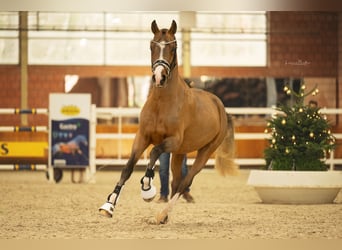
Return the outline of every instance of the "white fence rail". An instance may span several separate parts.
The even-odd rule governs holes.
[[[94,128],[91,136],[92,138],[99,139],[118,140],[118,144],[122,139],[133,139],[135,135],[134,133],[123,133],[123,118],[138,118],[141,110],[140,108],[96,108],[96,118],[99,119],[110,120],[113,118],[117,118],[118,124],[118,133],[96,133]],[[226,108],[227,112],[233,115],[270,115],[280,112],[272,108]],[[118,157],[114,158],[94,158],[95,165],[122,165],[126,163],[127,159],[122,157],[121,153],[118,151]],[[6,108],[4,109],[0,109],[0,114],[44,114],[48,115],[48,109],[38,109],[22,110],[10,108]],[[263,140],[267,139],[269,135],[264,133],[249,133],[235,132],[235,140]],[[48,128],[43,126],[38,127],[26,127],[22,128],[14,126],[0,126],[0,132],[11,131],[48,131]],[[237,158],[236,163],[240,165],[249,165],[247,166],[256,165],[265,165],[265,160],[262,158]],[[330,165],[330,169],[334,169],[334,165],[342,164],[342,158],[334,158],[334,153],[332,153],[326,162]],[[342,114],[342,109],[321,108],[321,114],[338,115]],[[148,161],[146,152],[145,151],[144,158],[139,160],[138,164],[147,164]],[[342,139],[342,133],[334,133],[335,139]],[[214,159],[209,159],[206,165],[214,165]],[[193,163],[194,159],[190,158],[188,160],[189,164]],[[251,149],[253,149],[253,145],[251,145]]]
[[[96,133],[96,139],[114,139],[118,140],[127,139],[133,139],[136,134],[130,133],[122,133],[123,118],[138,118],[141,110],[138,108],[96,108],[96,114],[97,118],[112,120],[113,117],[118,119],[118,133]],[[280,112],[272,108],[226,108],[227,113],[234,115],[270,115]],[[270,136],[265,133],[249,133],[235,132],[235,140],[264,140]],[[120,153],[117,158],[103,159],[96,159],[95,161],[97,165],[118,165],[125,164],[127,160],[122,158]],[[239,165],[249,165],[247,166],[256,165],[265,165],[265,160],[262,158],[237,158],[235,162]],[[335,164],[342,164],[342,158],[334,158],[334,152],[326,162],[330,165],[330,169],[333,169]],[[342,114],[342,109],[333,109],[321,108],[321,114],[334,114],[338,115]],[[138,162],[138,164],[147,164],[148,160],[145,152],[145,157]],[[342,133],[334,133],[335,139],[342,139]],[[209,159],[206,165],[214,165],[214,159]],[[188,160],[189,164],[193,163],[194,159],[190,158]],[[251,145],[251,149],[253,149],[253,145]]]

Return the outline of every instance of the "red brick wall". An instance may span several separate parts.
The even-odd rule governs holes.
[[[337,100],[338,103],[337,104],[339,108],[342,108],[342,103],[340,100],[342,96],[342,13],[339,13],[338,30],[338,70],[338,77],[337,92],[339,93],[339,97]]]
[[[192,73],[194,77],[202,75],[210,75],[220,77],[263,77],[267,76],[282,77],[296,76],[315,77],[332,77],[341,79],[341,65],[338,72],[338,53],[340,46],[338,46],[338,32],[340,20],[338,13],[330,12],[269,12],[269,65],[265,67],[215,67],[192,67]],[[48,108],[48,97],[50,92],[64,92],[64,75],[69,74],[77,74],[83,77],[139,75],[147,75],[151,73],[150,67],[96,66],[28,66],[28,106],[32,108]],[[20,107],[20,71],[19,66],[0,66],[0,108]],[[0,115],[0,125],[20,125],[19,117]],[[33,117],[29,116],[29,125],[47,125],[47,120],[45,116]],[[293,66],[285,62],[296,62],[300,60],[310,63],[305,66]],[[336,87],[339,91],[341,97],[341,88]]]
[[[320,12],[271,12],[269,16],[270,25],[269,29],[270,33],[269,39],[270,49],[270,67],[269,75],[280,76],[301,76],[336,77],[337,73],[337,45],[338,13]],[[306,66],[291,65],[285,62],[307,62]]]
[[[13,108],[20,107],[20,68],[17,66],[0,66],[0,108]],[[0,125],[19,125],[20,121],[20,117],[11,115],[0,115]]]

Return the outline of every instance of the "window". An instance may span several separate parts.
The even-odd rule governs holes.
[[[103,55],[104,53],[100,34],[96,32],[84,32],[50,31],[30,31],[29,36],[29,64],[43,64],[47,65],[52,64],[72,64],[77,65],[92,64],[97,65],[103,63]]]
[[[0,12],[0,64],[19,64],[19,38],[18,34],[19,20],[19,16],[17,12]]]
[[[150,59],[149,42],[152,36],[150,29],[151,22],[155,19],[163,26],[167,20],[177,19],[178,15],[177,12],[149,13],[130,12],[128,13],[57,13],[31,12],[29,15],[29,64],[41,64],[108,65],[150,65]]]
[[[266,18],[266,12],[230,12],[222,13],[200,12],[196,14],[197,28],[192,32],[191,43],[191,62],[193,66],[266,66],[267,62]]]
[[[179,21],[181,12],[132,12],[100,13],[28,12],[28,50],[28,64],[68,65],[150,65],[150,59],[149,43],[152,36],[150,29],[151,22],[156,19],[160,28],[168,28],[174,19],[178,24],[178,31],[176,35],[178,42],[178,63],[182,64],[181,50],[182,46],[182,25]],[[195,25],[191,29],[191,66],[267,66],[266,12],[196,12]],[[19,60],[19,12],[0,12],[0,64],[17,64]]]

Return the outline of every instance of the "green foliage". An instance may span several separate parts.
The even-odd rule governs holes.
[[[308,105],[304,105],[304,98],[311,94],[316,95],[319,91],[315,88],[307,93],[305,93],[305,85],[303,83],[298,94],[287,86],[283,89],[287,94],[295,97],[295,102],[293,106],[283,105],[277,108],[278,112],[272,119],[268,120],[266,133],[270,133],[271,137],[269,141],[269,147],[265,149],[264,153],[266,162],[269,169],[278,170],[318,170],[327,170],[326,166],[323,161],[327,153],[335,147],[335,138],[332,136],[329,123],[326,118],[320,114],[320,108],[313,102]]]

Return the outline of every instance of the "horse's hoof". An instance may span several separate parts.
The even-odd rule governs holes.
[[[159,221],[159,224],[167,224],[168,220],[168,216],[166,216],[163,220]]]
[[[154,198],[155,197],[157,192],[156,191],[156,187],[152,185],[151,186],[148,190],[143,190],[142,188],[141,192],[141,195],[144,201],[149,202],[151,202]]]
[[[102,215],[108,218],[112,218],[113,213],[114,209],[114,207],[112,203],[108,202],[106,202],[106,203],[102,205],[99,209],[100,216],[101,215]]]
[[[164,212],[159,213],[156,217],[157,223],[158,224],[166,224],[168,221],[168,214]]]
[[[150,202],[154,200],[153,199],[156,197],[154,196],[148,199],[144,198],[142,199],[146,202]]]
[[[108,211],[101,209],[99,209],[99,211],[100,215],[108,218],[112,218],[112,213],[111,215]]]

